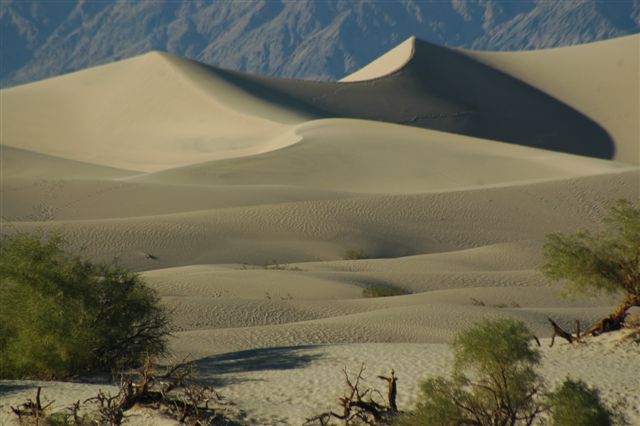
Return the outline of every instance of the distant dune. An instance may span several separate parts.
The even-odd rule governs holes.
[[[75,251],[96,261],[118,261],[140,273],[171,309],[177,330],[170,343],[174,355],[195,357],[205,377],[229,374],[226,390],[246,405],[252,424],[297,424],[325,399],[300,402],[299,389],[317,386],[314,375],[321,370],[323,387],[339,393],[342,377],[328,374],[331,363],[375,362],[361,352],[380,353],[385,368],[397,365],[403,381],[403,408],[412,404],[419,378],[410,374],[442,372],[451,361],[443,343],[479,319],[506,316],[523,320],[541,337],[549,336],[548,315],[567,327],[579,318],[585,325],[609,312],[617,297],[567,300],[539,272],[545,234],[597,228],[609,204],[619,198],[640,201],[637,76],[639,35],[589,45],[521,53],[484,53],[449,49],[412,39],[340,82],[324,83],[268,78],[216,69],[161,52],[1,91],[1,232],[62,232]],[[616,362],[604,376],[599,369],[584,369],[580,356],[562,357],[546,348],[545,373],[557,378],[568,373],[602,386],[609,400],[624,396],[638,402],[638,383],[626,383],[630,364],[640,362],[640,354],[614,349],[610,352],[586,349],[583,354],[600,363],[613,352]],[[95,390],[89,384],[44,384],[60,400]],[[364,298],[363,290],[375,285],[407,294],[383,298]],[[276,407],[253,397],[266,383],[275,384]],[[285,385],[271,366],[294,362]],[[28,386],[10,394],[11,402],[31,391]],[[640,411],[629,410],[631,420],[640,420]],[[0,409],[0,424],[9,415]]]
[[[638,97],[628,95],[638,92],[638,50],[640,34],[582,46],[521,53],[481,53],[453,50],[410,39],[358,75],[374,79],[345,83],[322,83],[260,77],[212,68],[165,54],[151,53],[140,57],[2,91],[3,115],[2,144],[75,160],[140,171],[155,171],[210,160],[256,154],[291,144],[288,125],[300,124],[311,118],[346,117],[385,121],[587,156],[639,163]]]

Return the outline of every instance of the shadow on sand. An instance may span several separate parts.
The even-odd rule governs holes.
[[[238,373],[273,370],[289,370],[303,368],[322,356],[319,352],[311,353],[310,349],[318,347],[312,346],[296,346],[292,347],[283,347],[256,349],[234,352],[211,356],[197,360],[195,364],[198,370],[198,377],[209,385],[220,386],[251,380],[232,376]]]

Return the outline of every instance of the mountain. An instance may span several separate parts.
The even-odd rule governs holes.
[[[85,0],[48,2],[42,1],[4,0],[0,3],[0,31],[2,58],[0,69],[0,82],[5,86],[20,84],[134,56],[153,50],[159,50],[229,69],[273,76],[318,80],[336,80],[356,70],[412,35],[435,44],[484,50],[514,50],[564,46],[640,32],[640,0],[614,1],[581,0],[504,2],[495,0],[458,0],[431,2],[412,0],[387,1],[363,0],[296,1],[292,2],[262,0],[247,2],[162,1],[150,0],[135,2],[124,0],[102,2]]]

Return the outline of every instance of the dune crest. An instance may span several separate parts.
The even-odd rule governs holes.
[[[518,52],[496,52],[464,51],[465,55],[509,74],[553,96],[578,110],[593,119],[607,131],[615,142],[614,159],[640,165],[640,34],[628,36],[581,45],[560,48]]]
[[[399,70],[407,64],[414,55],[416,38],[412,36],[370,63],[353,73],[339,80],[339,82],[354,82],[371,80],[387,76]]]
[[[63,76],[2,91],[3,117],[2,144],[62,158],[105,166],[147,172],[215,159],[256,153],[273,148],[261,146],[263,142],[287,132],[288,125],[282,123],[291,120],[295,113],[281,110],[274,106],[269,107],[270,120],[259,114],[264,108],[259,101],[205,72],[189,61],[177,59],[169,55],[152,52],[135,58],[78,72]],[[225,103],[226,98],[233,98],[235,102]],[[234,103],[241,103],[240,107],[233,108]]]

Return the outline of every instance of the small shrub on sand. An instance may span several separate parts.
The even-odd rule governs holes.
[[[388,297],[392,296],[405,295],[410,293],[406,290],[398,287],[386,285],[374,284],[376,285],[369,285],[362,290],[363,297],[375,298],[376,297]]]
[[[587,230],[580,231],[574,234],[549,234],[544,249],[544,264],[541,271],[550,279],[564,281],[566,294],[576,294],[595,295],[599,293],[624,294],[624,299],[611,315],[602,319],[589,328],[587,332],[594,335],[618,329],[623,326],[627,312],[633,307],[640,307],[640,243],[640,204],[633,204],[629,201],[621,200],[609,207],[609,214],[604,219],[604,231],[594,234]]]
[[[165,339],[170,330],[167,312],[159,305],[159,298],[153,290],[146,286],[137,274],[130,272],[116,264],[95,264],[65,252],[65,241],[59,235],[45,238],[20,234],[1,240],[0,248],[0,378],[15,378],[63,379],[79,374],[97,371],[110,371],[139,365],[147,355],[164,353]]]
[[[611,411],[601,401],[598,390],[590,387],[587,384],[580,380],[575,381],[567,378],[557,390],[550,396],[551,410],[550,417],[552,426],[609,426],[613,424]]]
[[[414,412],[404,415],[397,424],[403,425],[519,425],[531,424],[544,410],[544,403],[540,396],[542,389],[542,380],[535,370],[540,361],[539,351],[530,345],[532,334],[522,322],[506,319],[484,321],[457,336],[452,345],[454,356],[453,374],[451,378],[429,378],[421,385],[422,395]]]
[[[369,257],[365,251],[361,249],[350,249],[346,251],[345,252],[343,258],[345,260],[356,260],[369,259]]]
[[[294,271],[301,271],[303,270],[299,267],[294,265],[284,264],[279,264],[278,261],[274,260],[273,259],[272,263],[264,265],[264,269],[269,270],[273,270]]]

